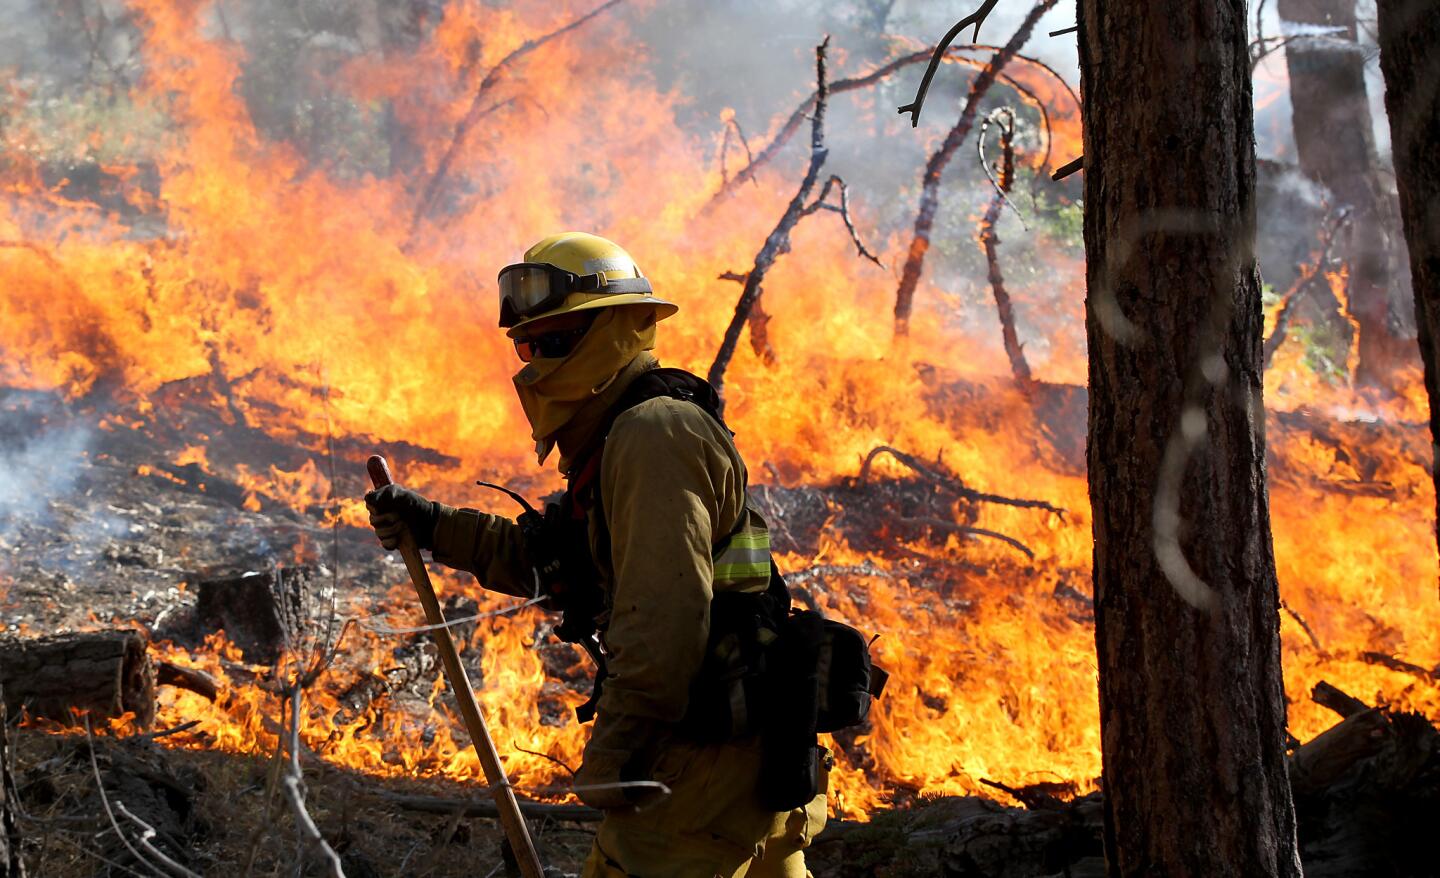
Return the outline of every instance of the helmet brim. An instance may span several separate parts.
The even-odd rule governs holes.
[[[627,293],[611,295],[584,296],[582,301],[571,304],[570,300],[558,307],[546,312],[528,318],[507,329],[507,337],[514,338],[523,334],[522,330],[531,323],[555,316],[603,308],[630,305],[650,305],[655,307],[657,322],[674,315],[679,309],[677,305],[644,293]],[[571,295],[570,299],[581,298],[583,294]]]

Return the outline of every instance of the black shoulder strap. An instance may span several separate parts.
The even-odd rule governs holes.
[[[570,490],[580,497],[598,475],[600,459],[604,444],[616,420],[625,412],[649,400],[657,398],[672,398],[690,402],[698,406],[728,431],[720,411],[720,400],[717,392],[705,379],[678,368],[659,367],[644,373],[634,379],[607,413],[589,446],[575,457],[575,462],[570,471]]]
[[[627,410],[653,398],[668,397],[694,403],[707,413],[718,423],[725,427],[720,411],[720,400],[717,392],[705,379],[678,368],[661,367],[648,371],[635,379],[608,413],[603,433],[607,434],[616,419]]]

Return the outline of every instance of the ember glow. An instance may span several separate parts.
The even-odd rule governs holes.
[[[107,400],[106,430],[142,430],[168,406],[206,405],[228,426],[255,428],[310,455],[299,468],[234,462],[214,449],[224,434],[198,435],[136,463],[138,476],[164,478],[178,466],[241,486],[244,509],[289,508],[321,524],[362,527],[360,449],[386,451],[404,482],[454,504],[510,511],[471,484],[475,478],[514,483],[535,497],[560,486],[557,474],[537,467],[510,378],[518,364],[496,321],[493,274],[540,236],[578,226],[625,243],[660,292],[683,307],[661,330],[661,359],[704,374],[740,291],[720,274],[747,268],[796,187],[801,143],[716,207],[721,109],[709,140],[683,126],[684,98],[650,78],[629,16],[606,14],[518,59],[486,97],[479,121],[452,147],[483,75],[513,51],[589,10],[453,4],[413,48],[341,58],[323,75],[363,115],[385,102],[417,151],[412,165],[386,171],[314,163],[292,142],[262,135],[242,100],[245,50],[206,3],[128,0],[143,33],[143,73],[126,93],[154,130],[90,132],[113,183],[149,226],[45,180],[37,159],[47,133],[8,122],[0,220],[0,384],[62,394],[76,406]],[[857,258],[837,218],[824,212],[802,224],[764,285],[775,363],[766,364],[743,342],[726,378],[727,414],[756,485],[783,489],[840,484],[877,445],[902,449],[982,492],[1046,500],[1066,513],[984,504],[962,511],[967,525],[1011,536],[1035,552],[960,534],[920,541],[900,529],[877,550],[847,538],[844,507],[831,508],[814,554],[781,557],[786,571],[833,570],[806,583],[824,610],[879,636],[876,659],[893,674],[870,729],[836,743],[841,767],[832,780],[832,810],[853,817],[916,795],[999,794],[981,783],[1067,782],[1090,791],[1101,771],[1094,652],[1088,605],[1091,532],[1083,455],[1058,449],[1046,417],[1083,438],[1084,405],[1043,416],[1011,386],[992,310],[976,311],[927,273],[907,346],[893,347],[890,313],[907,237],[868,241],[887,268]],[[1440,622],[1424,395],[1416,367],[1407,396],[1377,401],[1316,377],[1292,345],[1281,348],[1267,377],[1272,516],[1285,614],[1280,618],[1292,734],[1305,741],[1331,724],[1307,693],[1322,678],[1361,698],[1440,717]],[[312,690],[302,733],[322,758],[367,772],[482,777],[437,681],[429,716],[373,708],[347,724],[332,690],[387,667],[395,639],[373,628],[420,624],[400,566],[388,582],[349,585],[390,596],[347,633],[336,686]],[[548,617],[530,608],[480,620],[477,691],[500,750],[521,792],[562,799],[567,775],[541,753],[577,765],[585,734],[567,715],[584,698],[549,675],[534,647]],[[245,674],[239,656],[219,638],[203,651],[170,650],[170,661],[206,669],[230,685],[216,705],[188,692],[162,688],[161,727],[201,722],[164,743],[252,752],[274,749],[279,698]],[[1009,279],[1019,309],[1044,338],[1024,337],[1037,380],[1054,384],[1084,383],[1083,264],[1053,247],[1044,277]],[[1047,103],[1055,129],[1051,168],[1079,154],[1078,112],[1052,80],[1018,62],[1011,71]],[[493,612],[515,603],[448,575],[436,584]],[[177,381],[210,375],[227,390],[179,402],[165,391]],[[449,166],[434,203],[417,218],[417,207],[441,164]],[[906,478],[911,470],[881,456],[870,478]],[[864,191],[851,190],[861,234],[869,227]],[[1035,164],[1040,143],[1021,140],[1017,165]],[[985,390],[981,399],[942,392],[958,385]],[[814,84],[796,81],[797,104]]]

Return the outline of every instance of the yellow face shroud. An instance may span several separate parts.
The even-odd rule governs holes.
[[[653,349],[656,337],[656,323],[660,318],[654,305],[632,304],[603,310],[574,350],[565,358],[536,358],[514,376],[515,388],[538,445],[537,450],[542,463],[553,444],[553,437],[582,407],[609,387],[619,373],[641,352]]]

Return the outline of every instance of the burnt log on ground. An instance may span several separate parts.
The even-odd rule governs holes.
[[[65,724],[77,723],[76,710],[85,714],[96,724],[132,712],[139,727],[147,728],[154,722],[156,673],[147,651],[147,641],[140,632],[125,630],[54,635],[41,638],[0,640],[0,681],[8,709]]]
[[[1297,809],[1300,852],[1306,878],[1433,878],[1437,868],[1430,837],[1440,820],[1440,731],[1423,716],[1370,707],[1328,683],[1315,687],[1314,700],[1347,716],[1341,722],[1297,748],[1290,758],[1289,772]],[[949,797],[917,801],[912,807],[876,813],[869,822],[832,821],[814,843],[806,859],[813,873],[849,878],[882,874],[890,878],[917,878],[940,875],[968,878],[1031,878],[1035,876],[1103,876],[1103,793],[1097,792],[1064,802],[1062,786],[1042,784],[1019,788],[982,781],[1009,794],[1022,808],[984,799]]]

